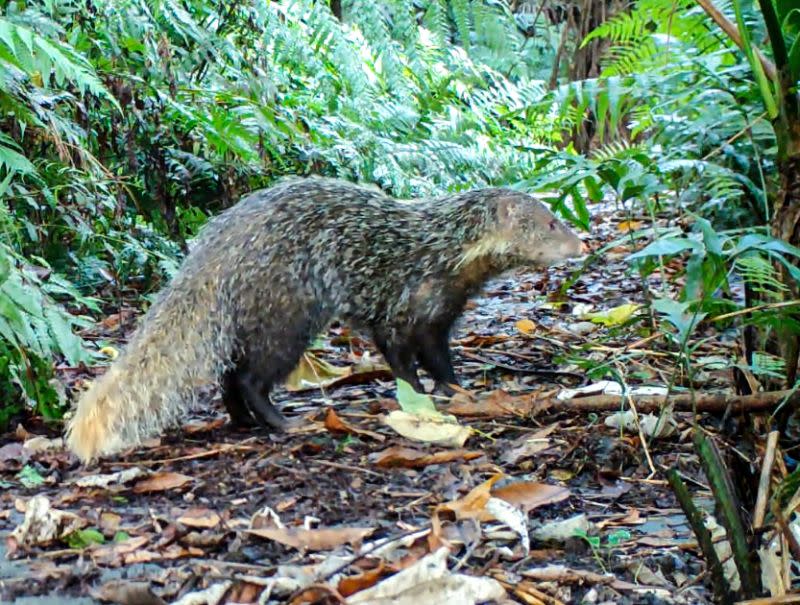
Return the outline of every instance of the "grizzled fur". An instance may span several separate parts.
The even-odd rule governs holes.
[[[491,277],[520,264],[539,266],[581,255],[581,241],[555,218],[545,206],[528,195],[506,189],[484,189],[416,203],[398,202],[377,191],[334,180],[316,178],[294,180],[254,193],[209,222],[176,276],[146,315],[125,351],[81,398],[68,430],[68,445],[83,461],[111,453],[157,432],[179,420],[204,386],[219,385],[233,420],[246,422],[251,414],[257,421],[278,427],[283,419],[269,401],[268,390],[289,375],[310,341],[335,317],[370,332],[396,375],[421,390],[414,365],[418,362],[439,384],[456,383],[447,342],[450,329],[468,299]]]

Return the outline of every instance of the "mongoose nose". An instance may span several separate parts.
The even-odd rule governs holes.
[[[584,242],[581,242],[581,246],[580,250],[582,255],[586,255],[590,253],[591,251],[590,247]]]

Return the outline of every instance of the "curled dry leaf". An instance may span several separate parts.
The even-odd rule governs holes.
[[[458,416],[486,418],[500,418],[512,416],[523,417],[528,417],[537,412],[544,410],[549,405],[544,395],[535,393],[518,396],[514,396],[502,390],[495,390],[479,400],[464,398],[457,395],[452,400],[451,404],[447,407],[447,411],[452,414]]]
[[[449,603],[461,605],[470,605],[503,599],[507,593],[495,579],[474,577],[450,572],[446,567],[448,552],[447,548],[442,548],[424,557],[412,565],[372,587],[352,595],[346,599],[347,605],[416,605],[432,603]]]
[[[677,430],[677,423],[672,414],[668,413],[657,415],[650,413],[638,415],[639,425],[646,436],[656,438],[672,436]],[[627,431],[635,433],[638,432],[637,423],[637,415],[631,410],[621,412],[617,412],[605,418],[604,425],[614,428],[622,428]]]
[[[491,490],[491,495],[507,502],[527,513],[536,508],[565,500],[571,496],[570,490],[564,487],[534,482],[521,481],[512,483]]]
[[[223,416],[208,421],[202,422],[197,421],[188,423],[182,425],[181,429],[184,433],[189,434],[208,432],[221,428],[228,422],[227,418]]]
[[[48,498],[40,495],[29,499],[25,506],[25,516],[21,524],[11,532],[7,538],[7,549],[9,555],[13,554],[21,548],[48,543],[86,526],[87,522],[83,519],[74,514],[52,508]]]
[[[444,418],[438,418],[430,416],[421,416],[396,409],[386,417],[384,422],[398,433],[407,439],[435,444],[447,447],[462,447],[467,439],[471,434],[470,428]]]
[[[344,544],[357,544],[374,532],[374,528],[360,528],[356,527],[338,528],[327,528],[307,529],[292,527],[252,529],[246,530],[248,534],[275,541],[287,546],[300,550],[320,551],[333,549]]]
[[[591,529],[591,524],[585,514],[579,514],[567,519],[556,520],[544,524],[533,531],[533,536],[538,540],[545,542],[563,542],[582,533],[585,534]]]
[[[486,504],[491,497],[491,490],[493,485],[505,476],[499,472],[483,483],[473,489],[465,496],[461,499],[441,504],[437,506],[434,512],[435,519],[439,511],[448,511],[454,513],[457,519],[471,518],[481,520],[493,520],[494,518],[486,509]]]
[[[149,583],[147,582],[135,582],[124,580],[112,580],[104,584],[97,589],[90,591],[91,596],[100,601],[115,603],[121,605],[166,605],[165,601],[153,593]]]
[[[126,540],[122,542],[95,547],[89,551],[92,559],[96,564],[119,565],[124,561],[125,556],[135,552],[147,545],[150,539],[145,536],[137,536]]]
[[[347,597],[358,592],[362,591],[375,585],[384,573],[385,565],[381,559],[377,567],[367,570],[360,574],[353,576],[344,577],[339,582],[337,588],[340,595]]]
[[[333,434],[344,434],[366,436],[381,442],[385,440],[385,436],[375,432],[357,428],[343,421],[336,413],[333,408],[327,408],[324,424],[326,429]]]
[[[428,453],[413,448],[397,446],[393,446],[382,451],[374,453],[369,456],[369,461],[381,468],[393,468],[397,467],[408,468],[420,468],[431,465],[448,463],[458,460],[470,460],[484,456],[483,452],[460,449]]]
[[[171,472],[160,472],[136,483],[133,488],[133,492],[138,494],[143,493],[165,491],[179,488],[193,481],[191,477],[179,473]]]
[[[113,484],[124,484],[149,474],[148,472],[141,468],[137,467],[132,467],[118,472],[107,474],[98,474],[85,476],[73,481],[72,484],[81,487],[107,487]]]
[[[217,605],[223,602],[223,599],[233,583],[229,581],[224,581],[212,585],[205,589],[188,593],[179,599],[173,602],[172,605]]]
[[[285,385],[286,390],[292,392],[318,388],[327,386],[344,376],[349,375],[353,370],[349,367],[338,367],[318,358],[309,352],[305,352],[295,368],[286,380]]]
[[[36,436],[26,440],[23,444],[23,448],[31,453],[37,453],[49,450],[63,449],[64,445],[63,438],[60,437],[51,439],[43,436]]]

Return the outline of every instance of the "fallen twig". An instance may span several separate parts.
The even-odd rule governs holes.
[[[761,527],[764,521],[769,493],[771,473],[774,461],[779,435],[779,431],[773,431],[768,434],[760,478],[758,492],[754,514],[753,528],[757,529]]]
[[[693,407],[702,412],[722,412],[731,407],[733,412],[770,410],[786,400],[791,403],[800,402],[800,393],[792,390],[759,392],[751,395],[742,395],[719,393],[671,394],[667,401],[664,396],[631,396],[640,412],[658,411],[668,403],[679,411],[691,411]],[[620,408],[621,398],[618,394],[581,397],[563,401],[557,400],[548,402],[551,409],[591,411],[615,410]]]

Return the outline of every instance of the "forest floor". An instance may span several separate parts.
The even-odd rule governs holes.
[[[473,603],[504,595],[498,603],[708,603],[711,596],[697,545],[662,473],[677,465],[698,503],[710,511],[710,494],[692,445],[691,413],[674,412],[662,422],[670,428],[658,437],[610,425],[628,405],[620,397],[615,410],[576,411],[554,397],[567,389],[596,384],[597,368],[605,368],[631,385],[682,386],[673,345],[646,331],[647,319],[622,328],[589,322],[579,314],[642,302],[643,286],[623,260],[632,248],[623,242],[602,253],[572,285],[563,305],[552,304],[561,285],[575,274],[577,264],[539,273],[516,272],[492,283],[482,298],[471,304],[453,337],[454,358],[466,393],[436,404],[472,430],[466,441],[439,445],[421,442],[424,425],[411,423],[402,436],[384,420],[398,408],[393,381],[368,342],[334,326],[314,350],[314,357],[337,367],[359,368],[327,379],[327,387],[278,392],[276,399],[296,427],[281,435],[232,428],[218,401],[188,418],[185,426],[134,450],[85,468],[51,439],[59,432],[32,421],[0,441],[0,527],[9,559],[0,565],[0,599],[43,596],[42,603],[91,602],[102,598],[121,603]],[[710,332],[694,356],[700,368],[693,380],[704,391],[731,389],[732,339]],[[609,211],[598,214],[588,242],[595,251],[624,235],[630,225]],[[98,337],[123,332],[133,326],[132,314],[117,314],[98,327]],[[722,448],[729,447],[718,433],[720,420],[702,416],[702,424]],[[68,368],[63,374],[75,383],[87,373]],[[332,368],[316,363],[305,367],[329,374]],[[648,287],[661,288],[656,275]]]

